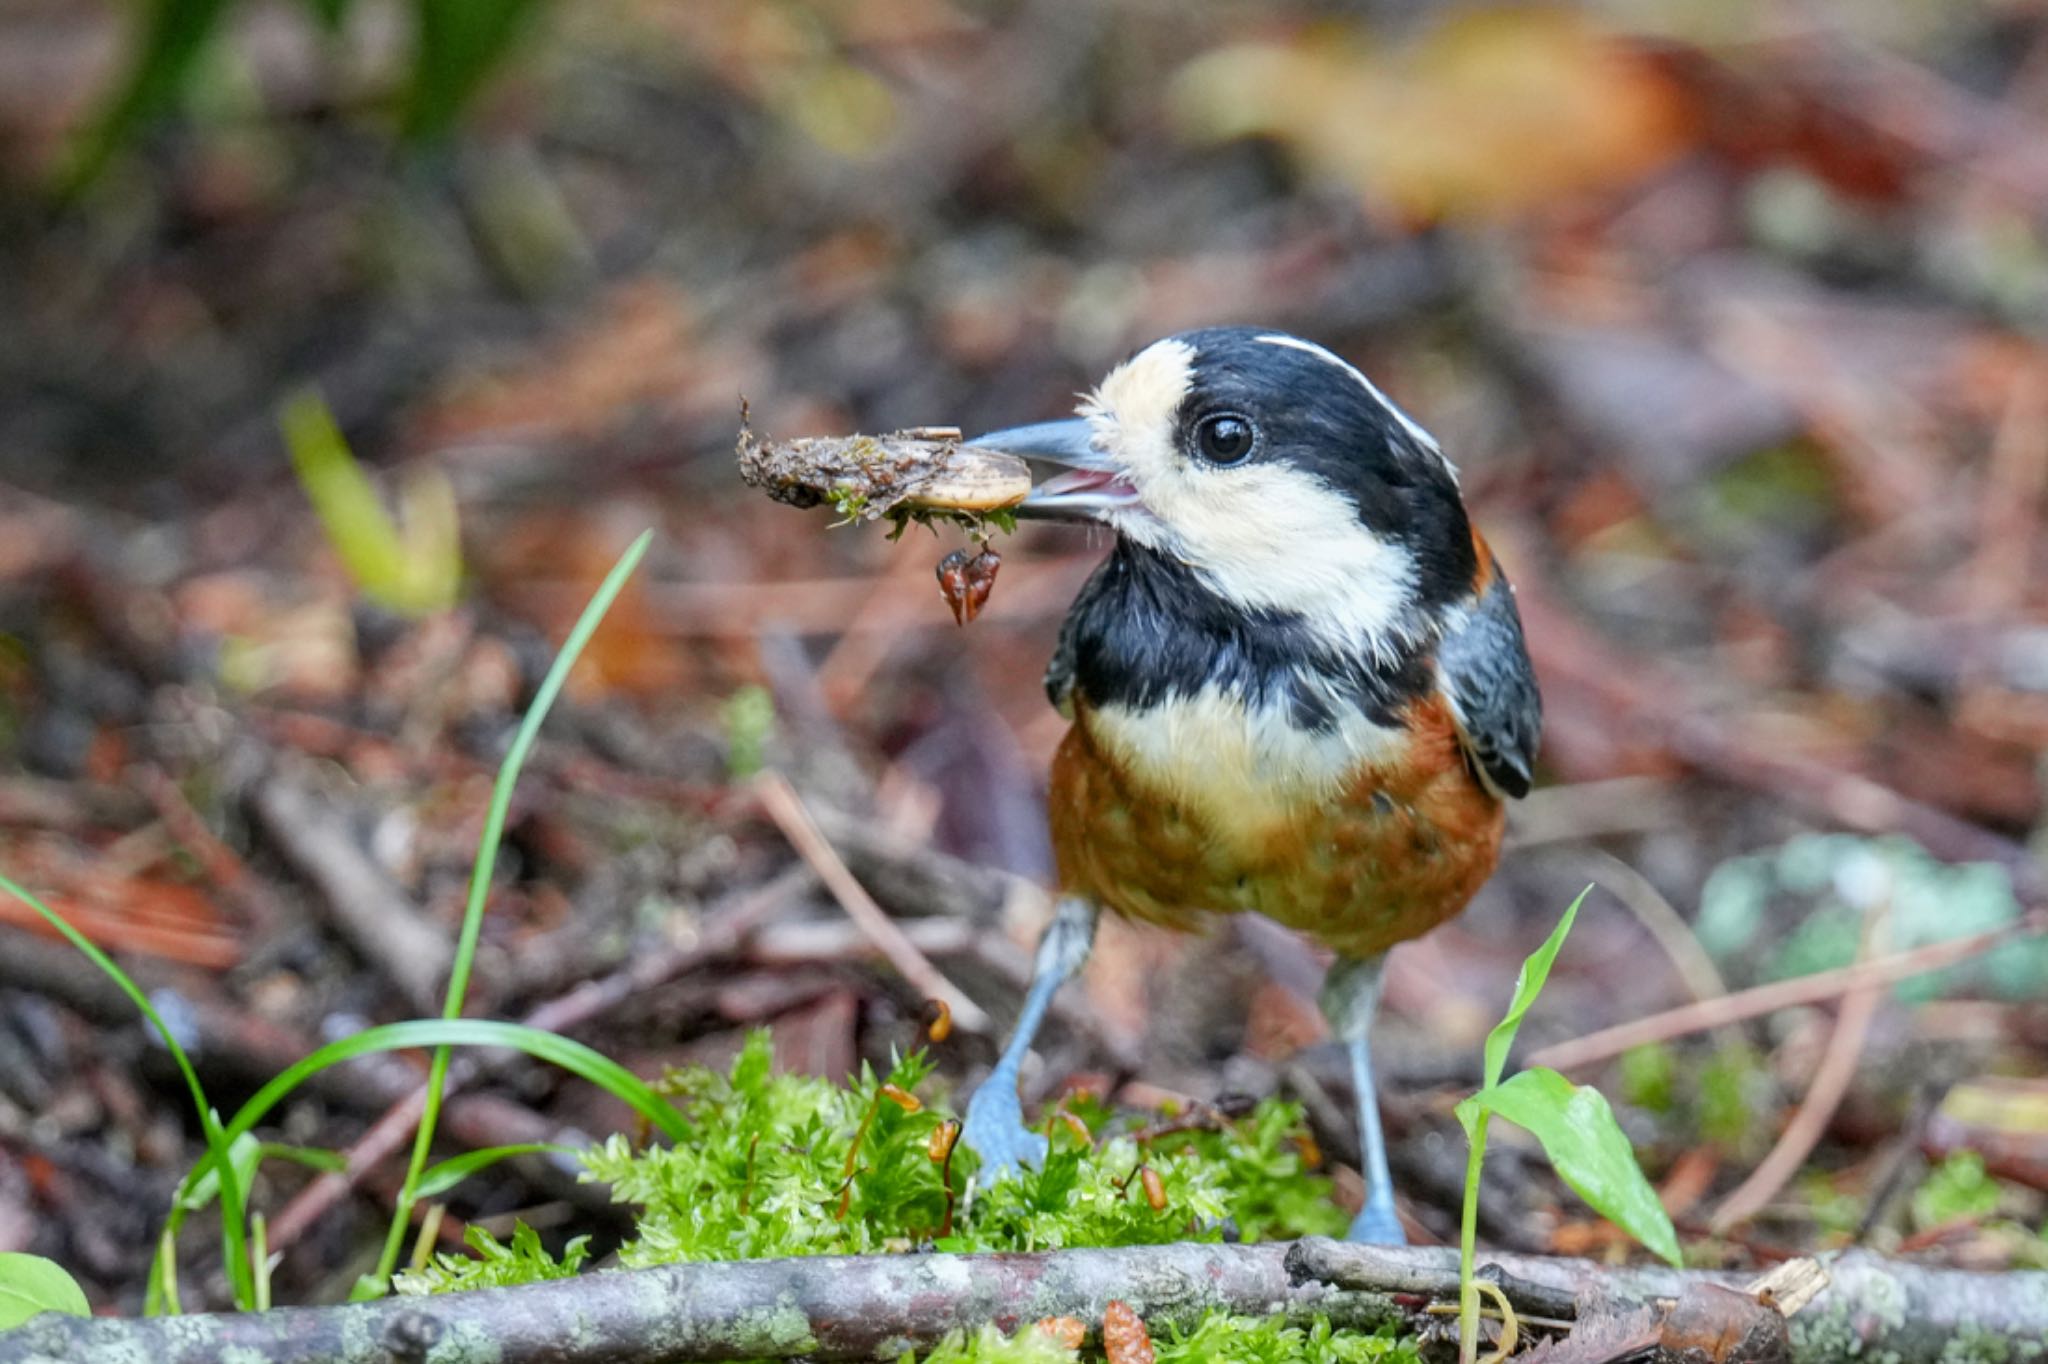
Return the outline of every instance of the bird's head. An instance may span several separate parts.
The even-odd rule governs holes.
[[[1240,608],[1297,617],[1341,647],[1375,646],[1412,632],[1439,606],[1469,593],[1477,562],[1455,474],[1435,441],[1352,365],[1315,343],[1270,330],[1232,327],[1185,332],[1150,344],[1112,371],[1082,403],[1078,417],[979,436],[975,443],[1064,466],[1066,471],[1039,484],[1019,510],[1025,516],[1102,522],[1128,541],[1189,565],[1216,594]]]

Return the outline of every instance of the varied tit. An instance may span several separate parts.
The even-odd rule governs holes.
[[[1260,912],[1336,952],[1321,1001],[1334,1033],[1348,1046],[1356,1084],[1367,1193],[1353,1239],[1401,1243],[1373,1085],[1368,1040],[1387,950],[1458,913],[1495,868],[1507,799],[1529,791],[1541,710],[1512,589],[1464,509],[1455,471],[1433,438],[1340,356],[1297,337],[1249,327],[1187,332],[1149,345],[1106,377],[1075,418],[989,434],[975,442],[1067,468],[1032,491],[1020,514],[1106,524],[1117,540],[1066,616],[1045,685],[1071,724],[1053,762],[1048,800],[1061,897],[1015,1035],[970,1104],[963,1137],[981,1157],[984,1179],[1043,1158],[1045,1140],[1023,1127],[1018,1070],[1055,991],[1084,961],[1100,910],[1185,928],[1207,913]]]

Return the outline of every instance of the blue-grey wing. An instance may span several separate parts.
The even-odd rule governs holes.
[[[1487,585],[1443,637],[1437,654],[1439,687],[1451,705],[1469,761],[1484,781],[1501,794],[1519,798],[1530,790],[1541,731],[1541,703],[1512,588],[1495,563]]]

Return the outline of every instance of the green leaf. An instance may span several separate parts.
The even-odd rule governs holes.
[[[24,1253],[0,1253],[0,1331],[10,1330],[42,1312],[53,1311],[79,1316],[90,1316],[90,1308],[84,1293],[69,1273],[53,1261]]]
[[[415,1189],[417,1199],[431,1199],[445,1193],[470,1176],[506,1159],[540,1153],[574,1154],[575,1148],[556,1143],[522,1143],[473,1150],[439,1163],[423,1173]]]
[[[1471,1130],[1467,1109],[1488,1111],[1529,1131],[1538,1139],[1555,1170],[1589,1205],[1673,1266],[1683,1265],[1674,1227],[1636,1161],[1633,1149],[1601,1092],[1589,1086],[1578,1086],[1548,1068],[1531,1068],[1458,1104],[1459,1119]]]
[[[412,141],[430,141],[447,136],[467,104],[507,56],[540,6],[533,0],[417,0],[417,58],[403,118],[404,134]]]
[[[1484,1089],[1498,1085],[1507,1058],[1524,1016],[1541,992],[1553,963],[1574,921],[1579,908],[1592,888],[1590,884],[1568,907],[1552,934],[1525,962],[1518,977],[1512,1002],[1502,1020],[1490,1031],[1484,1046]]]

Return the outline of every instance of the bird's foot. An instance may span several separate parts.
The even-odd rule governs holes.
[[[997,1073],[984,1082],[969,1102],[960,1139],[979,1157],[981,1163],[974,1182],[985,1186],[1018,1172],[1022,1165],[1042,1169],[1049,1145],[1047,1138],[1031,1131],[1024,1125],[1021,1104],[1012,1081]]]
[[[1405,1231],[1394,1209],[1391,1196],[1381,1199],[1369,1199],[1351,1224],[1346,1234],[1346,1240],[1355,1243],[1398,1246],[1404,1246],[1408,1243]]]

